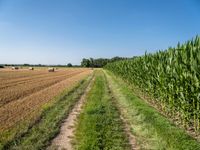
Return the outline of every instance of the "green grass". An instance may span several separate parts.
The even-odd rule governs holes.
[[[132,132],[136,137],[137,142],[141,149],[170,150],[200,150],[200,144],[196,140],[191,137],[183,130],[177,127],[166,118],[162,115],[156,110],[150,106],[143,100],[137,97],[131,90],[128,85],[119,78],[118,78],[111,73],[106,70],[106,75],[108,79],[112,91],[116,99],[118,104],[125,109],[124,115],[128,120],[132,128]]]
[[[88,78],[82,81],[69,92],[61,94],[61,95],[56,98],[56,103],[52,104],[53,105],[48,105],[45,107],[40,119],[24,134],[19,137],[17,137],[13,140],[6,144],[3,148],[4,149],[15,149],[22,150],[29,149],[27,150],[45,149],[50,143],[51,139],[53,139],[59,132],[60,127],[62,122],[67,116],[73,107],[74,105],[79,99],[85,90],[91,78],[91,77]]]
[[[119,113],[114,104],[113,101],[111,93],[109,91],[107,82],[103,73],[101,70],[97,70],[99,71],[96,71],[96,79],[94,83],[92,88],[87,97],[87,102],[84,107],[82,113],[80,114],[76,130],[75,137],[75,149],[82,150],[112,150],[110,149],[123,150],[130,149],[127,138],[124,132],[122,123],[120,119]]]

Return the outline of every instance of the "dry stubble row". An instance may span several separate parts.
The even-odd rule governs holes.
[[[45,78],[39,79],[41,78],[34,79],[24,83],[15,85],[7,88],[1,89],[0,90],[0,107],[12,101],[14,101],[27,96],[34,93],[39,91],[43,89],[53,85],[66,79],[67,78],[68,78],[79,73],[83,72],[85,70],[77,70],[75,71],[67,72],[63,74],[63,72],[61,75],[47,76]]]
[[[65,70],[61,70],[57,71],[52,74],[50,74],[46,71],[45,70],[31,71],[19,71],[21,72],[15,71],[16,72],[10,71],[0,71],[0,76],[5,76],[1,78],[0,79],[0,89],[15,85],[20,84],[22,84],[26,82],[32,81],[34,79],[40,79],[53,76],[60,75],[72,72],[79,70],[85,70],[83,69],[67,69]]]
[[[64,80],[46,88],[21,99],[16,100],[18,101],[13,101],[4,106],[0,108],[0,131],[2,131],[6,129],[8,129],[14,126],[21,121],[25,120],[28,116],[29,119],[33,113],[34,114],[35,112],[40,110],[42,106],[50,101],[57,95],[63,91],[64,89],[68,88],[68,89],[78,82],[82,79],[84,78],[92,72],[91,70],[85,70],[85,71],[81,73],[77,73],[77,74],[70,77]]]

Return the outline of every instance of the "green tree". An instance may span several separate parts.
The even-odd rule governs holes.
[[[72,67],[73,66],[70,62],[69,64],[68,62],[67,67]]]
[[[81,64],[82,67],[90,67],[90,60],[88,59],[83,58]]]

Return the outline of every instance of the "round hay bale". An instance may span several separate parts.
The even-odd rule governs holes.
[[[54,72],[56,70],[53,68],[48,68],[48,72]]]
[[[33,67],[29,67],[29,70],[34,70],[34,68]]]
[[[20,68],[16,66],[11,68],[13,69],[11,70],[18,70]]]

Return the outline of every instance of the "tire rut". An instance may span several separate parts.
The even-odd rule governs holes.
[[[139,146],[137,144],[136,138],[131,132],[131,127],[129,123],[129,122],[124,115],[124,114],[126,110],[126,108],[122,108],[117,102],[116,100],[117,98],[113,90],[113,89],[110,84],[109,80],[112,80],[110,79],[112,78],[108,79],[108,78],[107,74],[104,72],[106,75],[107,80],[109,85],[109,89],[111,93],[113,98],[115,101],[114,100],[115,105],[117,108],[120,114],[120,118],[122,122],[124,127],[124,131],[126,134],[128,138],[129,143],[131,148],[131,150],[140,150]]]
[[[91,88],[92,84],[94,80],[94,76],[93,78],[90,82],[84,93],[81,97],[80,99],[74,107],[71,112],[68,116],[64,121],[60,129],[60,133],[52,140],[51,145],[46,149],[49,150],[73,150],[72,139],[74,137],[74,133],[75,127],[74,127],[76,123],[77,119],[81,112],[86,99],[86,97]]]

